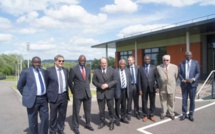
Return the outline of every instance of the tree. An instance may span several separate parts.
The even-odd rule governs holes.
[[[91,69],[95,69],[100,67],[100,59],[93,58],[95,59],[93,60],[91,65]],[[115,58],[113,57],[109,57],[107,58],[108,62],[108,66],[114,68],[115,68]]]

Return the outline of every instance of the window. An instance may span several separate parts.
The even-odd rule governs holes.
[[[127,60],[129,56],[132,56],[132,51],[121,51],[123,52],[119,52],[119,61],[121,59],[125,59],[127,62]]]
[[[162,56],[166,54],[166,47],[161,47],[159,48],[153,48],[145,49],[144,52],[144,56],[147,55],[151,57],[151,64],[158,65],[162,63]]]

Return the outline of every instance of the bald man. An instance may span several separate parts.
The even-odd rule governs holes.
[[[185,54],[185,58],[186,60],[181,62],[179,65],[179,78],[181,81],[182,99],[182,114],[181,120],[185,120],[183,119],[187,118],[187,105],[188,95],[190,99],[189,117],[189,120],[192,121],[194,121],[193,114],[194,114],[195,106],[195,99],[196,91],[198,84],[198,79],[200,75],[200,67],[198,61],[194,60],[192,60],[192,53],[190,52],[186,52]]]
[[[69,81],[69,85],[72,93],[73,95],[73,114],[72,118],[73,130],[75,134],[79,134],[80,133],[78,129],[79,127],[79,114],[82,101],[83,103],[83,107],[85,115],[86,123],[85,128],[91,130],[89,131],[94,131],[94,130],[90,123],[91,121],[91,95],[90,88],[91,74],[90,69],[86,66],[85,65],[86,61],[86,57],[84,55],[80,55],[78,61],[79,63],[75,66],[70,69]]]
[[[117,82],[117,79],[114,74],[114,69],[109,67],[108,66],[107,59],[103,57],[103,58],[100,59],[100,68],[94,70],[93,80],[93,84],[96,86],[97,90],[97,99],[99,107],[100,123],[98,127],[99,130],[105,126],[105,103],[107,103],[109,114],[109,119],[110,121],[109,126],[109,130],[113,130],[114,128],[114,109],[113,105],[114,93],[115,86]]]
[[[158,76],[158,85],[160,92],[159,90],[160,96],[161,106],[162,110],[161,117],[159,118],[163,119],[165,118],[167,110],[168,109],[169,114],[170,112],[170,117],[173,121],[175,119],[174,108],[175,94],[176,86],[176,82],[178,75],[178,67],[175,65],[170,63],[170,55],[165,55],[162,57],[163,63],[163,64],[157,66]]]

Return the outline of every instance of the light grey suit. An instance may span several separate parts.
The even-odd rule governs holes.
[[[157,66],[158,76],[158,84],[160,91],[160,98],[162,110],[162,112],[161,116],[165,116],[168,108],[168,110],[171,116],[174,116],[174,102],[175,98],[176,82],[178,75],[178,68],[177,66],[173,64],[169,64],[166,72],[166,68],[165,65],[161,64],[162,65]]]

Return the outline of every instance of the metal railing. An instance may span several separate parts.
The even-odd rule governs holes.
[[[212,71],[211,71],[207,78],[204,82],[203,84],[197,92],[196,94],[196,98],[199,99],[205,97],[207,97],[211,95],[212,99],[213,97],[214,92],[213,94],[214,88],[214,80],[215,80],[214,78],[215,74],[214,76],[215,70],[214,70]]]
[[[175,27],[184,25],[189,24],[190,24],[202,21],[211,19],[215,18],[215,14],[212,14],[208,15],[200,17],[187,20],[179,22],[174,23],[172,24],[166,25],[159,27],[151,29],[144,31],[139,32],[127,35],[124,36],[124,38],[133,36],[142,34],[151,32],[156,31],[162,30]]]
[[[0,75],[0,80],[2,80],[6,79],[6,75]]]

